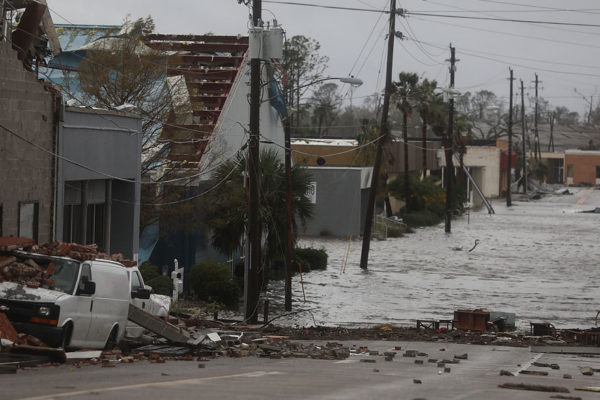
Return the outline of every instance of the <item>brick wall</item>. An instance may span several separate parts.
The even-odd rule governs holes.
[[[18,235],[19,215],[19,202],[37,202],[38,214],[38,242],[45,243],[52,239],[53,173],[54,160],[52,156],[19,139],[0,127],[0,204],[2,208],[2,232],[3,236]],[[54,96],[36,79],[35,74],[24,69],[21,62],[17,58],[17,54],[8,42],[0,42],[0,124],[42,147],[54,152],[55,127],[53,110]]]

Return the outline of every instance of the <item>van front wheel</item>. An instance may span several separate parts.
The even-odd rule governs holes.
[[[64,327],[60,342],[60,347],[66,352],[70,343],[72,332],[72,325],[71,323],[67,323]]]
[[[114,349],[117,345],[118,330],[118,326],[114,326],[106,342],[104,350],[110,350]]]

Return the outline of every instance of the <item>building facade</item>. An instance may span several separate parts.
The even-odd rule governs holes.
[[[600,151],[570,150],[566,150],[564,163],[565,165],[565,183],[569,185],[578,185],[582,184],[591,185],[600,185]]]

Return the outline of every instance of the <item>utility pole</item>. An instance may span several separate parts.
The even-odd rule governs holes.
[[[250,107],[248,165],[249,194],[248,205],[248,232],[249,250],[248,284],[245,314],[245,319],[250,323],[256,323],[258,315],[259,287],[259,273],[261,258],[261,236],[259,214],[259,160],[260,124],[261,82],[261,62],[260,55],[256,55],[250,62],[251,69],[250,84]],[[260,28],[261,22],[262,0],[253,0],[252,11],[253,29]]]
[[[449,102],[449,114],[448,131],[446,135],[444,144],[445,148],[446,174],[445,172],[446,190],[445,219],[445,233],[451,233],[452,207],[454,203],[454,168],[453,161],[454,127],[454,99],[453,94],[449,93],[450,97]],[[450,92],[451,92],[454,87],[454,80],[456,67],[455,48],[450,44],[451,57],[450,60]]]
[[[550,138],[548,146],[548,151],[554,152],[555,151],[554,147],[554,143],[553,134],[555,117],[555,113],[554,110],[551,114],[550,119]]]
[[[587,125],[591,124],[591,118],[593,110],[593,98],[595,94],[596,96],[597,90],[594,93],[594,95],[590,96],[590,100],[588,101],[586,96],[581,93],[575,88],[574,87],[574,92],[581,96],[584,101],[589,105],[589,111],[587,114]]]
[[[510,74],[509,106],[508,125],[508,143],[507,166],[507,180],[506,203],[507,208],[512,206],[511,184],[512,182],[511,176],[512,156],[512,125],[513,103],[513,80],[514,82],[513,72],[512,68],[509,68]]]
[[[522,136],[523,166],[523,174],[522,178],[524,181],[524,192],[526,195],[527,191],[528,180],[527,175],[527,163],[526,144],[525,140],[526,128],[525,114],[524,93],[524,85],[522,80],[520,80],[521,88],[521,114],[522,132]]]
[[[538,87],[539,83],[537,72],[535,75],[535,102],[534,125],[534,130],[535,134],[534,136],[535,140],[534,151],[534,157],[537,161],[538,155],[541,160],[541,150],[539,141],[538,128]]]
[[[289,117],[286,116],[283,121],[284,133],[285,159],[286,189],[286,235],[285,258],[286,277],[285,282],[285,311],[292,311],[292,211],[291,188],[291,125]]]
[[[396,0],[390,0],[390,14],[387,57],[386,80],[384,98],[379,136],[377,144],[377,149],[371,179],[371,184],[367,206],[364,227],[360,266],[363,269],[367,269],[373,221],[374,217],[376,192],[378,187],[378,181],[383,149],[383,145],[387,142],[388,134],[388,116],[390,99],[392,86],[393,53],[394,45],[395,29],[396,7]]]

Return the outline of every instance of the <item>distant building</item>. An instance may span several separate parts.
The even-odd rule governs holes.
[[[565,183],[569,185],[578,185],[582,184],[593,185],[600,185],[600,151],[568,150],[565,153],[565,157],[564,162],[566,167],[565,170]]]

